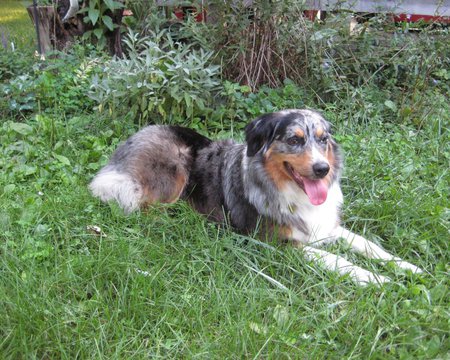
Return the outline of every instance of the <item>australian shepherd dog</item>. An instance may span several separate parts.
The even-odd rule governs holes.
[[[343,200],[340,184],[342,161],[340,150],[330,133],[330,125],[319,112],[308,110],[285,110],[263,115],[248,124],[245,129],[246,144],[240,144],[231,140],[213,141],[190,129],[177,126],[151,125],[139,131],[118,148],[107,165],[101,169],[90,184],[90,191],[104,201],[116,200],[126,213],[156,203],[171,203],[181,198],[187,200],[196,210],[217,222],[228,222],[236,232],[251,234],[259,231],[263,237],[275,236],[302,249],[308,259],[322,264],[325,268],[347,274],[359,284],[389,282],[387,277],[378,275],[354,265],[342,257],[318,248],[323,245],[342,238],[353,251],[385,263],[389,261],[395,262],[400,268],[421,272],[419,268],[387,252],[379,246],[347,230],[340,226],[340,211]]]

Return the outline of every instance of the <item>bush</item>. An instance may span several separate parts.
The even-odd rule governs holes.
[[[242,131],[249,121],[263,114],[290,108],[303,108],[313,104],[313,96],[290,80],[285,80],[283,86],[274,89],[267,86],[262,86],[258,92],[251,92],[251,88],[246,85],[241,85],[227,81],[223,83],[223,90],[216,102],[216,105],[207,118],[195,119],[194,123],[189,125],[199,130],[203,126],[213,130],[221,129],[228,136],[233,135],[234,130],[238,130]],[[197,123],[201,121],[201,125]]]
[[[105,64],[103,73],[95,75],[92,81],[89,96],[97,102],[99,111],[106,109],[112,114],[128,116],[140,122],[154,121],[157,115],[162,121],[177,122],[183,121],[187,118],[192,119],[197,115],[202,114],[212,105],[214,96],[220,89],[220,66],[210,64],[212,53],[178,42],[174,42],[165,29],[154,36],[142,36],[130,31],[124,40],[128,55],[123,59],[114,58]]]
[[[87,97],[92,74],[100,70],[99,63],[99,58],[87,56],[82,48],[76,47],[68,54],[58,52],[53,54],[47,60],[33,63],[28,67],[23,67],[10,72],[12,77],[0,85],[0,92],[3,96],[0,102],[0,110],[3,114],[15,117],[38,111],[65,113],[78,113],[92,109],[94,102]]]
[[[433,96],[423,96],[427,92],[436,92],[447,97],[450,87],[450,50],[445,41],[449,30],[441,29],[437,32],[431,27],[425,27],[418,33],[406,33],[395,25],[384,15],[361,19],[354,32],[350,33],[349,24],[350,15],[344,12],[329,14],[325,22],[311,22],[304,17],[302,3],[287,0],[280,2],[256,1],[251,8],[233,7],[213,1],[215,20],[207,24],[198,24],[189,20],[180,30],[185,38],[193,38],[196,43],[207,44],[214,49],[223,66],[224,78],[248,86],[254,92],[264,86],[280,87],[288,78],[308,91],[316,94],[316,102],[322,108],[324,103],[342,105],[351,114],[362,111],[361,117],[364,121],[374,117],[391,118],[396,122],[411,121],[427,113]]]
[[[3,83],[15,77],[20,74],[28,73],[31,69],[36,60],[33,56],[31,51],[12,51],[4,48],[0,46],[0,83]]]

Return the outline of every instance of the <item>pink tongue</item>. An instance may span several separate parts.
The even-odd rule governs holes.
[[[327,197],[327,193],[328,189],[326,181],[323,179],[315,180],[311,180],[306,178],[302,178],[306,194],[309,198],[310,202],[314,205],[319,205],[325,202]]]

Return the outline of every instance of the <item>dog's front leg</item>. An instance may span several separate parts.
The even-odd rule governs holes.
[[[284,236],[292,241],[294,246],[302,250],[308,260],[318,263],[328,270],[335,271],[342,275],[348,275],[357,283],[361,285],[365,285],[369,283],[373,283],[378,284],[387,282],[391,279],[380,275],[377,275],[371,272],[353,264],[344,258],[340,256],[330,253],[317,247],[326,242],[313,242],[313,246],[310,245],[310,235],[306,235],[301,231],[295,228],[285,228],[283,234]],[[334,236],[327,240],[335,240]]]
[[[348,274],[357,284],[365,285],[369,283],[381,284],[389,281],[390,279],[384,276],[378,275],[355,265],[340,256],[330,253],[326,251],[309,246],[303,246],[302,249],[309,260],[316,262],[324,266],[327,270],[336,271],[342,275]]]
[[[392,261],[396,263],[400,268],[410,270],[414,273],[420,273],[424,271],[416,266],[405,261],[398,257],[394,256],[383,249],[379,246],[369,241],[363,237],[352,232],[342,227],[337,227],[335,234],[336,238],[342,238],[350,246],[352,251],[359,253],[369,258],[383,260],[383,262]]]

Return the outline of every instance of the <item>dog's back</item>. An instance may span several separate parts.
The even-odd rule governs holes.
[[[184,196],[196,210],[217,222],[228,222],[237,230],[246,233],[254,230],[260,215],[256,208],[248,201],[243,167],[246,148],[245,144],[238,144],[231,140],[224,140],[215,142],[199,151],[192,166],[190,180],[185,192]]]
[[[190,129],[176,126],[148,126],[131,137],[115,151],[110,161],[96,176],[90,184],[90,188],[93,194],[105,202],[115,200],[127,213],[155,202],[170,203],[182,198],[187,200],[199,212],[206,215],[212,220],[219,222],[229,221],[237,230],[248,232],[255,228],[258,218],[258,211],[246,200],[242,172],[242,159],[245,154],[245,145],[226,140],[214,142]]]

